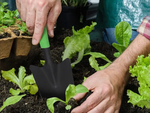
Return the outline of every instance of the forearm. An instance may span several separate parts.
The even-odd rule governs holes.
[[[120,56],[121,57],[119,57],[114,61],[110,67],[111,67],[120,73],[121,74],[116,74],[116,78],[118,78],[122,84],[126,85],[127,82],[130,77],[129,70],[129,66],[134,65],[136,62],[137,56],[142,55],[140,54],[147,55],[150,53],[150,40],[149,40],[143,36],[144,35],[139,34],[128,47]]]

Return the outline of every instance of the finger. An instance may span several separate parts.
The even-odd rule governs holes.
[[[74,109],[73,109],[71,113],[86,113],[98,105],[104,98],[98,95],[101,93],[99,93],[95,91],[95,92],[90,95],[82,104]]]
[[[104,113],[107,108],[108,108],[108,104],[110,99],[108,98],[103,99],[100,103],[99,101],[99,104],[96,104],[98,105],[94,107],[87,113]],[[111,113],[113,113],[112,111]]]
[[[44,28],[46,24],[47,19],[48,9],[45,5],[44,3],[40,2],[37,4],[36,15],[35,25],[34,32],[32,40],[32,44],[35,45],[37,45],[39,43],[43,33]]]
[[[93,91],[94,87],[93,89],[91,84],[89,83],[91,82],[88,82],[89,79],[85,81],[82,85],[84,85],[88,90],[93,92],[94,90]],[[78,101],[83,98],[86,94],[87,93],[81,93],[77,94],[75,97],[74,95],[74,99]]]
[[[26,19],[26,9],[27,11],[26,6],[26,0],[22,0],[21,3],[21,16],[20,14],[22,21],[24,21],[25,23]]]
[[[54,37],[54,32],[53,31],[55,30],[53,30],[58,17],[61,12],[61,1],[59,1],[55,4],[57,5],[54,5],[53,9],[52,7],[48,15],[47,25],[48,33],[50,37]]]
[[[28,0],[28,4],[27,2],[28,6],[27,4],[27,10],[26,21],[26,25],[29,33],[32,34],[33,34],[34,30],[35,22],[35,12],[36,14],[33,4],[32,6],[33,2],[32,4],[33,0]]]
[[[20,15],[21,3],[20,5],[20,0],[16,0],[16,6],[19,13]]]
[[[76,101],[78,101],[83,98],[86,94],[87,93],[80,93],[76,95],[73,97]]]

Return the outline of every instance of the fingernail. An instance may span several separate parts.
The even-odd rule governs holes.
[[[33,46],[34,45],[37,45],[38,44],[37,40],[33,38],[32,41]]]

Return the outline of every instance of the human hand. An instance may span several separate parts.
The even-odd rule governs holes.
[[[27,28],[30,34],[33,34],[32,43],[33,45],[37,45],[39,42],[42,36],[45,25],[47,24],[47,28],[49,36],[52,37],[54,36],[54,32],[53,31],[55,23],[61,11],[61,0],[16,0],[16,2],[17,8],[20,14],[22,20],[26,22]]]
[[[124,82],[120,82],[122,81],[121,78],[117,78],[119,77],[115,75],[115,74],[119,75],[114,71],[110,71],[110,70],[106,68],[106,69],[97,72],[92,75],[86,79],[84,83],[82,84],[85,86],[90,90],[93,92],[82,104],[74,109],[73,109],[71,113],[119,113],[121,102],[121,100],[124,88]],[[78,94],[74,97],[77,101],[79,100],[85,96],[85,94]]]

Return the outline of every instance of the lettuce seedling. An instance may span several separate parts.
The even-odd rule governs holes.
[[[90,59],[89,57],[89,62],[92,68],[93,68],[97,71],[103,69],[108,66],[111,62],[106,56],[101,53],[95,52],[91,52],[90,37],[88,33],[90,33],[93,29],[96,24],[94,21],[91,26],[86,26],[86,27],[81,29],[77,31],[74,30],[74,28],[72,29],[73,33],[74,34],[70,37],[66,37],[64,40],[65,49],[63,53],[62,60],[65,60],[67,58],[71,59],[78,54],[78,55],[77,59],[73,62],[71,64],[72,68],[73,67],[82,60],[84,56],[89,55],[91,55]],[[96,60],[96,58],[101,58],[106,61],[109,62],[104,66],[99,66]]]
[[[68,103],[68,101],[72,98],[77,94],[80,93],[84,93],[88,92],[88,89],[84,86],[80,84],[76,86],[71,84],[66,88],[65,94],[66,100],[67,101],[64,101],[56,97],[54,97],[47,99],[47,105],[49,110],[53,113],[54,113],[54,103],[58,101],[60,101],[64,103],[65,105],[66,103],[66,108],[65,106],[66,110],[72,109],[71,108],[71,107]]]
[[[117,45],[117,43],[113,43],[112,46],[118,50],[118,52],[115,52],[114,55],[115,57],[119,57],[128,46],[130,42],[130,39],[132,35],[132,29],[129,23],[128,23],[124,21],[123,21],[119,23],[118,23],[115,28],[115,36],[118,43]]]
[[[134,104],[133,105],[133,106],[137,105],[139,107],[143,108],[144,106],[149,109],[150,109],[150,54],[146,57],[143,56],[145,55],[138,56],[136,65],[132,66],[134,67],[130,66],[129,68],[129,72],[130,72],[132,77],[137,77],[138,82],[139,84],[138,91],[139,93],[134,92],[130,90],[127,90],[127,94],[129,97],[128,103]]]
[[[15,69],[13,67],[11,70],[7,71],[2,71],[4,70],[1,71],[2,75],[2,77],[6,80],[8,80],[13,83],[17,85],[18,85],[19,88],[15,90],[16,89],[10,88],[9,92],[14,96],[12,96],[7,99],[6,100],[3,104],[4,105],[0,108],[0,112],[1,111],[6,107],[10,105],[14,104],[21,100],[21,98],[25,96],[26,95],[21,93],[29,92],[29,93],[34,95],[35,94],[38,92],[38,88],[35,82],[34,78],[32,74],[28,76],[26,76],[26,71],[24,67],[22,66],[20,66],[18,74],[18,78],[15,73]],[[18,95],[21,94],[23,95]]]
[[[80,29],[77,31],[74,30],[74,28],[72,29],[73,35],[69,37],[69,36],[64,39],[64,41],[65,49],[63,53],[62,60],[66,60],[64,59],[69,58],[70,60],[74,57],[77,56],[77,58],[73,63],[72,61],[71,66],[72,68],[82,60],[84,56],[88,55],[92,56],[89,58],[89,62],[92,68],[93,68],[97,71],[101,70],[105,68],[112,63],[104,54],[96,52],[91,52],[90,38],[89,34],[93,29],[96,24],[97,23],[93,22],[92,25],[84,27],[85,28]],[[108,62],[107,64],[103,66],[99,66],[99,64],[97,62],[96,58],[100,58]],[[45,64],[45,60],[40,60],[40,62],[43,66]]]
[[[4,3],[0,3],[0,21],[1,19],[0,23],[0,27],[5,25],[6,26],[14,25],[16,21],[19,14],[17,10],[13,11],[10,11],[7,6],[9,4],[6,2],[2,2]]]
[[[73,67],[82,60],[83,57],[85,53],[90,52],[91,50],[90,42],[90,38],[88,33],[90,33],[93,29],[96,24],[94,21],[91,26],[87,26],[77,31],[74,30],[74,26],[72,29],[73,35],[69,37],[69,36],[64,39],[64,41],[65,49],[63,53],[62,60],[65,60],[67,58],[72,59],[78,52],[78,56],[77,60],[76,60],[70,65]]]
[[[29,33],[27,29],[26,23],[24,22],[22,22],[22,25],[18,24],[19,29],[23,32],[21,33],[27,33],[29,36]]]

